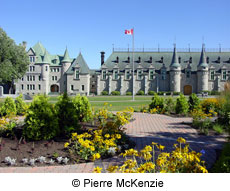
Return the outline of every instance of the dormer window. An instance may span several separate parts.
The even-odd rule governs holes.
[[[75,79],[79,79],[79,70],[77,70],[79,69],[75,70]]]
[[[102,72],[102,79],[105,80],[106,78],[106,71],[104,69]]]
[[[192,57],[189,58],[189,63],[192,63]]]
[[[149,80],[153,80],[154,78],[154,70],[150,70],[149,73]]]
[[[116,80],[118,79],[118,70],[114,70],[113,73],[113,79]]]
[[[130,70],[126,70],[125,73],[125,79],[128,80],[129,80],[131,75],[130,74]]]
[[[142,79],[142,72],[143,71],[139,70],[137,72],[137,79],[140,80]]]
[[[31,64],[32,63],[36,62],[35,61],[35,57],[33,56],[29,56]]]
[[[179,63],[181,63],[181,57],[178,58]]]
[[[215,71],[213,70],[211,70],[210,73],[210,80],[214,80]]]
[[[209,57],[207,57],[207,63],[209,63]]]

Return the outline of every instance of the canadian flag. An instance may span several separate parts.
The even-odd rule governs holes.
[[[125,34],[129,35],[133,35],[133,29],[129,29],[131,30],[125,30]]]

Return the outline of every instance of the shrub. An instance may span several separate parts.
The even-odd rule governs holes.
[[[150,91],[149,90],[148,95],[154,95],[155,93],[155,91]]]
[[[118,91],[113,91],[112,90],[111,95],[120,95],[120,92]]]
[[[142,90],[141,90],[137,92],[137,95],[145,95],[144,91]]]
[[[56,113],[53,105],[49,103],[48,102],[48,98],[44,95],[38,95],[36,96],[35,96],[30,106],[26,112],[25,125],[23,129],[23,135],[27,138],[33,140],[48,140],[53,138],[58,134],[59,130],[58,125],[58,121]]]
[[[173,92],[173,95],[180,95],[180,92]]]
[[[7,97],[4,102],[4,103],[1,108],[0,110],[1,116],[7,116],[16,115],[17,112],[16,107],[14,100],[10,97]]]
[[[201,101],[201,105],[204,111],[207,113],[211,110],[215,110],[214,111],[218,110],[218,109],[220,106],[220,102],[218,101],[221,101],[215,98],[209,98],[207,99],[203,99],[205,100]]]
[[[170,98],[166,98],[164,102],[165,102],[165,112],[171,114],[169,113],[174,113],[175,111],[175,100],[174,102],[172,97],[168,97]]]
[[[59,96],[58,101],[55,106],[55,107],[57,111],[58,120],[59,128],[59,132],[61,136],[67,137],[73,132],[79,131],[79,121],[78,114],[76,111],[75,105],[74,104],[66,92],[63,95]],[[77,100],[76,101],[77,103]]]
[[[161,97],[160,97],[155,93],[153,97],[152,96],[152,101],[149,106],[149,109],[155,109],[153,108],[159,109],[159,113],[160,112],[164,109],[164,99]]]
[[[166,92],[166,95],[171,95],[171,92]]]
[[[162,95],[166,92],[160,92],[160,91],[156,94],[161,95]]]
[[[23,99],[23,97],[21,93],[15,100],[15,102],[17,113],[18,115],[23,114],[24,114],[27,108],[27,106]]]
[[[220,95],[222,93],[217,91],[216,91],[212,91],[211,90],[210,95]]]
[[[108,92],[109,91],[103,91],[102,90],[101,95],[109,95]]]
[[[188,111],[189,107],[188,103],[185,96],[183,94],[179,94],[181,95],[177,98],[176,105],[176,113],[179,114],[184,114],[186,115]]]
[[[90,121],[92,118],[92,112],[91,105],[87,97],[85,96],[76,95],[78,96],[74,97],[73,102],[79,121],[84,122]]]
[[[189,97],[189,102],[188,100],[189,106],[189,111],[193,111],[194,109],[198,109],[200,105],[200,101],[196,94],[192,93]]]
[[[132,92],[126,92],[127,97],[128,96],[131,96],[132,94]]]

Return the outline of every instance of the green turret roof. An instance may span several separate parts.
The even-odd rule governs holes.
[[[42,55],[44,55],[46,50],[42,44],[40,43],[42,42],[39,42],[35,44],[32,48],[36,54],[37,56]]]
[[[71,58],[70,60],[69,55],[67,48],[66,49],[64,55],[64,57],[62,61],[60,62],[71,62]]]
[[[72,74],[74,73],[74,69],[76,66],[80,66],[80,73],[83,74],[89,74],[90,72],[89,68],[83,57],[81,53],[80,52],[78,56],[74,61],[72,65],[71,65],[67,71],[67,74]]]
[[[51,60],[49,55],[47,51],[45,51],[45,52],[42,63],[45,64],[51,64]]]
[[[181,66],[180,65],[179,63],[177,54],[176,49],[176,45],[174,45],[174,49],[172,61],[170,67],[176,68]]]
[[[203,43],[202,48],[200,60],[198,67],[208,67],[207,60],[206,62],[205,48],[204,44]]]

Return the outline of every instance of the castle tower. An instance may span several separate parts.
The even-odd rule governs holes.
[[[178,61],[178,59],[176,49],[176,45],[174,45],[174,49],[172,61],[170,67],[170,90],[173,92],[181,92],[181,67]]]
[[[41,69],[42,79],[44,82],[45,87],[44,88],[45,94],[48,94],[49,92],[49,70],[50,72],[49,66],[51,62],[50,58],[47,51],[45,50],[44,56],[41,63],[42,63]]]
[[[209,67],[206,60],[205,49],[204,43],[202,46],[202,50],[201,54],[200,61],[197,67],[197,92],[209,91],[208,90],[208,73]]]
[[[71,60],[69,56],[69,54],[67,48],[66,48],[63,59],[61,62],[62,64],[62,72],[61,76],[62,74],[61,80],[62,78],[61,83],[61,92],[63,92],[67,91],[67,79],[66,72],[69,68],[71,65]]]

